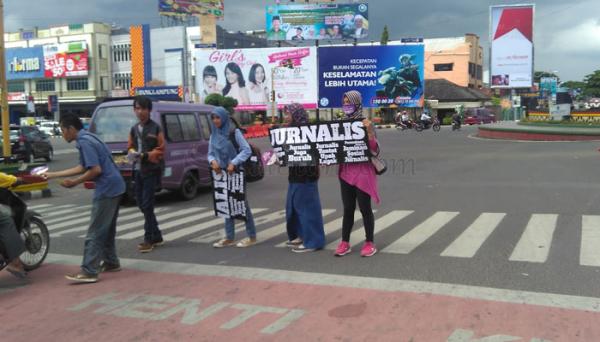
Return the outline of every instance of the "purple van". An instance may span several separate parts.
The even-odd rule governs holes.
[[[178,192],[186,200],[193,199],[197,194],[199,187],[211,187],[211,181],[207,158],[210,129],[209,121],[211,112],[214,107],[206,105],[158,101],[154,103],[150,118],[161,126],[165,135],[165,151],[164,155],[165,167],[162,179],[162,189]],[[98,106],[93,115],[90,126],[90,132],[97,134],[108,146],[112,151],[114,159],[122,174],[127,184],[127,197],[133,200],[133,190],[131,184],[134,165],[128,162],[126,157],[128,136],[132,126],[138,122],[133,109],[133,99],[106,102]]]

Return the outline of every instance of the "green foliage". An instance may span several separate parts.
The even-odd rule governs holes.
[[[233,114],[238,104],[238,102],[235,98],[218,94],[211,94],[207,96],[205,100],[205,104],[216,106],[220,106],[223,107]]]
[[[584,91],[584,95],[592,97],[600,97],[600,70],[596,70],[595,72],[586,76],[584,80],[585,86]]]

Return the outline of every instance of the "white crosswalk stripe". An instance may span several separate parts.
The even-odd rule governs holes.
[[[580,256],[580,264],[584,266],[593,266],[597,267],[600,266],[600,216],[590,216],[584,215],[582,218],[582,230]]]
[[[194,231],[189,234],[194,233],[202,230],[214,227],[219,226],[223,227],[223,228],[205,234],[191,240],[189,242],[200,243],[210,243],[214,242],[223,236],[224,236],[224,219],[222,218],[218,218],[194,227]],[[255,224],[257,225],[261,224],[258,222],[267,223],[277,219],[276,217],[282,216],[280,211],[274,213],[255,218]],[[245,231],[245,224],[242,222],[236,222],[240,227],[235,230],[236,236],[243,231]],[[254,214],[263,212],[267,210],[266,208],[255,208],[251,210]]]
[[[179,224],[175,222],[162,223],[169,219],[204,211],[206,208],[199,207],[197,208],[191,208],[179,210],[171,212],[161,215],[157,215],[157,220],[159,223],[159,229],[164,230],[175,227]],[[138,238],[144,235],[143,227],[145,222],[138,222],[140,221],[131,223],[117,226],[117,239],[131,239]],[[205,213],[197,215],[193,215],[194,219],[201,219],[212,215],[212,211],[211,213]],[[128,233],[124,233],[134,229],[139,231]],[[171,211],[168,207],[166,211]]]
[[[556,214],[533,214],[527,226],[509,259],[512,261],[519,261],[537,263],[544,263],[547,259],[555,230],[558,217]]]
[[[41,205],[28,206],[28,209],[32,210],[36,210],[36,211],[44,208],[49,207],[52,205],[50,204],[39,204]]]
[[[492,233],[500,223],[506,214],[502,213],[482,213],[468,228],[441,253],[441,256],[467,258],[472,258],[486,240]]]
[[[435,214],[394,242],[383,249],[383,252],[399,254],[409,254],[415,249],[440,230],[445,225],[458,215],[458,212],[436,212]]]
[[[434,212],[414,227],[405,227],[401,221],[414,213],[412,210],[393,210],[375,216],[375,240],[377,244],[385,245],[392,242],[380,251],[385,254],[411,254],[458,216],[460,212]],[[209,245],[224,235],[223,218],[214,217],[214,208],[198,207],[179,209],[172,206],[156,207],[156,213],[165,241],[178,240]],[[494,248],[490,242],[486,243],[507,217],[507,213],[480,213],[458,236],[445,242],[445,249],[438,256],[445,258],[472,258],[491,252],[488,248]],[[547,263],[557,226],[559,214],[532,214],[508,260],[514,262]],[[43,218],[49,229],[52,237],[62,237],[76,232],[78,237],[84,238],[89,225],[91,205],[68,205],[52,206],[46,203],[31,207],[43,212]],[[582,215],[581,220],[581,234],[580,249],[574,252],[574,258],[578,257],[580,266],[600,267],[600,215]],[[271,241],[279,236],[282,240],[286,235],[285,209],[254,208],[252,213],[261,215],[255,217],[255,221],[259,243],[275,247],[285,247],[285,242]],[[131,240],[143,237],[143,215],[136,206],[120,209],[117,230],[119,240]],[[323,209],[324,230],[329,242],[326,249],[335,249],[340,241],[343,217],[333,216],[337,209]],[[356,228],[351,236],[350,242],[352,246],[360,245],[364,239],[361,214],[357,211],[354,218]],[[245,224],[237,220],[236,233],[245,238]],[[385,233],[386,240],[379,236]],[[406,232],[402,236],[399,231]]]

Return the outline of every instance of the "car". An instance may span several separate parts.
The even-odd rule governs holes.
[[[214,107],[209,105],[156,101],[150,114],[151,119],[160,125],[165,135],[165,149],[164,160],[165,166],[161,183],[163,189],[178,192],[184,200],[193,199],[197,194],[200,187],[212,187],[212,181],[207,157],[210,134],[210,114]],[[95,134],[107,144],[111,151],[118,167],[127,184],[126,201],[134,198],[133,193],[132,178],[135,165],[131,164],[127,159],[127,143],[131,127],[138,122],[133,109],[133,99],[107,101],[97,107],[92,117],[89,131]]]
[[[29,163],[33,163],[38,159],[43,158],[48,162],[52,161],[54,154],[53,148],[48,135],[41,131],[35,126],[10,126],[10,131],[11,153],[16,160]]]
[[[465,115],[464,124],[469,125],[495,123],[496,119],[495,115],[488,109],[484,108],[471,108],[466,111]]]
[[[60,132],[59,125],[57,122],[48,121],[44,121],[39,123],[39,129],[43,132],[50,136],[57,136],[61,134]]]

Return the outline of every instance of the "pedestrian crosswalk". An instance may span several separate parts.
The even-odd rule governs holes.
[[[381,253],[401,255],[432,253],[440,257],[464,259],[475,258],[487,253],[498,246],[504,251],[509,248],[508,254],[502,253],[508,261],[538,264],[547,263],[553,246],[563,236],[576,236],[579,249],[573,252],[581,266],[600,267],[600,215],[583,215],[577,220],[580,226],[572,227],[559,226],[559,214],[535,213],[517,218],[520,226],[515,226],[510,214],[493,212],[480,213],[474,216],[454,211],[441,211],[425,212],[418,210],[399,210],[383,211],[375,211],[375,241]],[[202,207],[182,208],[165,206],[156,208],[156,215],[165,241],[180,241],[209,246],[224,235],[224,220],[214,216],[213,208]],[[43,204],[31,208],[41,213],[52,237],[84,237],[89,224],[91,207],[87,205],[71,205],[51,206]],[[285,219],[285,210],[268,208],[252,208],[260,244],[283,248],[287,239]],[[117,240],[138,240],[143,238],[144,217],[137,207],[121,208],[118,221]],[[328,251],[335,249],[340,240],[343,220],[341,209],[325,208],[322,212],[327,243],[325,247]],[[356,211],[354,219],[354,230],[349,241],[352,246],[359,247],[364,239],[363,223],[360,213]],[[237,221],[235,233],[238,239],[246,236],[243,222]],[[568,229],[570,234],[555,234],[562,229]],[[426,242],[436,240],[435,249]],[[573,234],[574,228],[580,230],[581,235]]]

